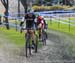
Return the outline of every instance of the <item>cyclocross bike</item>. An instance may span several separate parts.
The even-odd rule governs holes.
[[[25,47],[26,53],[26,57],[28,57],[28,48],[29,50],[29,55],[31,55],[32,43],[32,37],[30,31],[29,30],[31,29],[27,29],[27,33],[25,35]],[[35,42],[35,48],[34,46],[35,53],[37,53],[38,43],[38,37],[36,33],[35,36],[35,40],[34,44]],[[25,30],[25,29],[24,28],[24,30]]]
[[[43,44],[44,45],[46,45],[47,36],[47,32],[43,30],[42,31],[42,38],[41,36]]]

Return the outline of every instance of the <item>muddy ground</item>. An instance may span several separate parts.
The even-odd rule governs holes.
[[[47,44],[46,46],[42,46],[42,48],[39,48],[37,53],[34,53],[34,51],[32,51],[32,55],[30,57],[29,55],[27,59],[25,56],[25,51],[24,47],[18,47],[15,45],[11,43],[10,44],[10,40],[5,38],[4,38],[2,34],[0,34],[0,63],[75,63],[75,49],[73,50],[72,50],[74,39],[74,37],[72,37],[66,34],[55,31],[50,30],[48,33],[48,37]]]

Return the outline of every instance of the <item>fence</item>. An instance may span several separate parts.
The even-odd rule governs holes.
[[[75,20],[74,17],[75,17],[75,12],[72,11],[72,12],[70,11],[70,12],[69,11],[67,12],[67,11],[63,12],[60,13],[59,11],[58,12],[53,12],[51,11],[50,13],[47,12],[47,13],[46,12],[43,13],[41,12],[40,15],[44,16],[45,17],[45,20],[50,21],[50,25],[52,25],[53,24],[53,22],[57,22],[58,24],[57,26],[58,26],[58,30],[60,28],[61,25],[60,24],[65,24],[68,25],[68,30],[70,32],[71,31],[71,27],[73,26],[73,27],[75,27]],[[73,18],[74,20],[71,19]],[[52,13],[51,12],[52,12]],[[48,23],[49,23],[49,22]]]
[[[10,29],[11,27],[15,28],[16,31],[20,29],[19,23],[21,18],[23,17],[18,18],[20,17],[17,17],[7,16],[5,17],[8,17],[9,21],[9,23],[5,23],[4,17],[5,16],[1,15],[1,19],[0,23],[1,21],[0,27],[3,27],[7,24],[9,24]]]
[[[75,28],[75,19],[73,20],[70,19],[73,17],[75,17],[75,11],[47,11],[49,12],[45,11],[47,12],[35,12],[37,13],[43,16],[44,16],[47,21],[50,21],[50,26],[54,25],[53,24],[53,22],[57,22],[58,23],[57,27],[58,25],[58,28],[60,28],[60,24],[64,24],[68,25],[68,31],[70,32],[71,31],[71,27],[74,26]],[[20,29],[19,24],[20,20],[22,17],[23,16],[19,17],[16,17],[8,16],[9,20],[9,25],[15,27],[15,28],[17,31],[19,27]],[[6,23],[3,23],[4,26]],[[13,13],[16,14],[18,13]],[[12,18],[12,22],[11,20]],[[21,14],[22,14],[22,13],[21,12]],[[7,24],[8,24],[8,23],[7,22]]]

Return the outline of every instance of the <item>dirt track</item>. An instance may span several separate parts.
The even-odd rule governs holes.
[[[21,48],[17,47],[13,44],[9,43],[10,41],[5,38],[3,38],[3,37],[0,33],[0,63],[75,63],[75,59],[74,61],[75,57],[75,53],[74,55],[75,51],[73,51],[70,49],[72,46],[73,38],[69,36],[64,34],[65,33],[54,32],[56,31],[50,31],[48,35],[49,35],[49,37],[47,41],[47,45],[42,47],[42,48],[38,50],[38,53],[35,53],[33,52],[31,57],[26,58],[25,56],[25,52],[24,48]],[[72,55],[73,53],[73,57]]]

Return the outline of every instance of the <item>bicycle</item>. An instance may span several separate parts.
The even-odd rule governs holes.
[[[46,31],[45,32],[43,28],[42,32],[42,36],[41,36],[43,44],[44,45],[46,45],[47,36],[47,32]]]
[[[42,34],[42,39],[43,45],[46,45],[46,41],[48,37],[47,32],[46,33],[48,26],[48,24],[46,24],[44,28],[43,30],[42,28],[42,32],[41,36]]]
[[[32,43],[32,38],[31,34],[29,30],[30,30],[32,29],[27,29],[27,33],[25,35],[25,40],[26,44],[25,45],[26,53],[26,57],[28,57],[28,48],[29,50],[29,55],[31,55]],[[38,37],[36,33],[35,35],[35,39],[36,43],[35,41],[35,48],[34,46],[35,53],[37,53],[38,43]],[[24,28],[23,30],[25,30]],[[22,29],[21,28],[21,30],[22,30]]]

